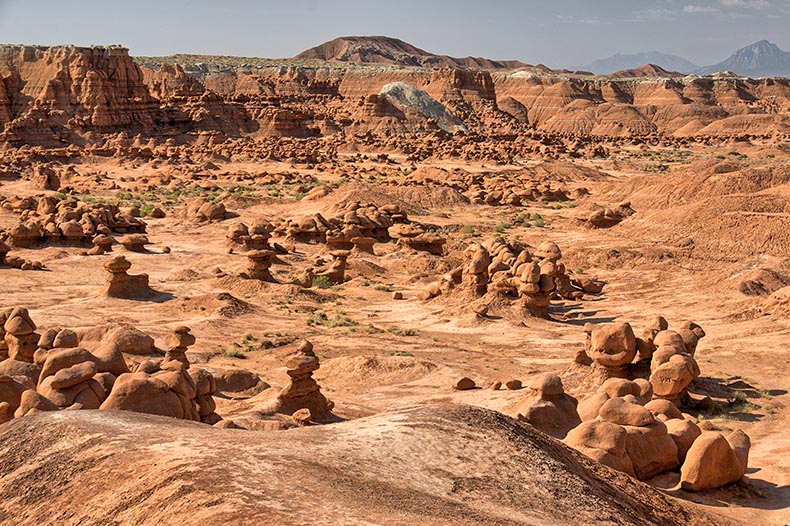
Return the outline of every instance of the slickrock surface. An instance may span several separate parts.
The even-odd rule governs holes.
[[[572,450],[525,425],[494,412],[468,406],[442,405],[387,413],[351,422],[279,432],[253,432],[210,428],[147,415],[82,411],[28,417],[0,429],[0,519],[24,526],[53,520],[65,526],[103,524],[108,514],[119,521],[144,525],[215,524],[226,521],[247,525],[270,521],[285,525],[318,522],[328,524],[363,522],[372,524],[481,525],[603,524],[680,526],[725,525],[727,521],[678,502],[656,490],[598,466]]]

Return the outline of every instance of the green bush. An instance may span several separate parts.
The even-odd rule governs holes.
[[[239,350],[231,349],[230,350],[226,349],[223,354],[225,357],[239,359],[246,359],[247,357],[245,353]]]
[[[312,285],[320,289],[327,289],[331,287],[331,282],[327,276],[318,276],[313,279]]]
[[[415,336],[419,333],[414,329],[409,328],[405,329],[397,329],[391,330],[392,334],[396,336]]]

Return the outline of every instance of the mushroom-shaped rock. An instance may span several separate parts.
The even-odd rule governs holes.
[[[663,399],[654,399],[645,404],[645,409],[647,409],[657,417],[663,416],[665,420],[674,419],[682,419],[683,416],[680,410],[670,401]]]
[[[655,397],[665,399],[679,405],[688,386],[695,377],[699,375],[699,368],[694,358],[687,354],[683,353],[674,355],[666,362],[657,367],[650,375],[650,382],[653,387],[653,392]]]
[[[20,406],[22,395],[29,388],[12,376],[0,372],[0,423],[4,423],[14,418],[14,413]]]
[[[54,374],[45,378],[38,386],[37,391],[58,407],[65,408],[76,405],[82,409],[98,409],[106,395],[102,386],[93,377],[97,372],[96,364],[90,361],[85,361],[67,368],[61,369]]]
[[[191,328],[184,326],[179,326],[174,329],[172,333],[168,335],[165,341],[166,347],[165,362],[173,361],[177,361],[184,365],[185,368],[189,368],[190,365],[186,353],[189,347],[195,344],[196,339],[194,335],[190,334]]]
[[[545,373],[535,377],[528,386],[535,392],[535,397],[529,396],[520,402],[513,412],[517,418],[528,422],[538,429],[556,438],[561,439],[572,429],[582,422],[576,410],[577,400],[564,392],[561,380],[556,374]]]
[[[21,394],[19,406],[14,413],[14,417],[19,418],[26,415],[44,411],[56,411],[60,409],[48,399],[32,389],[28,389]]]
[[[149,287],[149,279],[147,274],[131,275],[126,273],[131,267],[131,263],[122,255],[118,255],[107,261],[104,266],[108,274],[105,280],[105,285],[103,290],[103,294],[109,297],[124,299],[141,299],[149,297],[156,293]]]
[[[101,405],[100,410],[127,410],[189,420],[200,421],[194,398],[196,394],[194,382],[182,364],[176,361],[162,364],[161,369],[157,364],[141,365],[137,372],[121,374],[115,381],[110,394]]]
[[[335,405],[320,392],[320,387],[312,376],[314,371],[320,367],[318,359],[313,350],[313,344],[305,339],[298,346],[295,354],[286,360],[287,373],[291,379],[290,383],[280,392],[277,398],[278,403],[275,412],[290,415],[299,410],[305,408],[309,409],[313,418],[318,422],[330,421],[336,418],[330,411]]]
[[[190,372],[190,376],[194,379],[196,393],[195,400],[199,417],[202,422],[212,425],[222,419],[215,413],[216,405],[213,396],[217,389],[216,381],[213,376],[209,371],[202,369],[197,369]]]
[[[18,307],[13,309],[6,315],[6,319],[3,326],[5,347],[6,347],[8,358],[21,362],[34,363],[34,355],[38,346],[40,335],[34,332],[37,327],[30,317],[28,311],[24,308]]]
[[[636,338],[629,323],[611,323],[597,326],[593,329],[591,336],[591,343],[590,356],[595,363],[613,373],[631,363],[636,355]]]
[[[697,438],[701,435],[702,431],[696,423],[690,420],[683,418],[674,418],[665,421],[668,433],[675,442],[678,449],[678,459],[681,464],[685,461],[688,452],[691,447]]]
[[[128,234],[118,239],[118,242],[126,249],[132,252],[147,252],[146,245],[151,244],[145,234]]]
[[[356,253],[372,255],[376,255],[375,254],[373,246],[379,241],[373,237],[358,236],[351,239],[351,243],[355,246],[353,250]]]
[[[556,243],[550,241],[546,241],[539,246],[535,252],[535,255],[539,258],[548,260],[552,261],[556,261],[562,258],[562,255],[560,249]]]
[[[248,259],[248,264],[247,271],[244,277],[268,282],[275,282],[275,281],[269,270],[273,263],[275,252],[269,250],[263,249],[261,250],[254,250],[250,251],[245,254]]]
[[[334,258],[327,268],[320,270],[315,274],[318,276],[325,276],[331,283],[338,284],[342,284],[345,279],[345,272],[347,265],[347,260],[350,254],[350,251],[340,250],[334,250],[329,253]]]

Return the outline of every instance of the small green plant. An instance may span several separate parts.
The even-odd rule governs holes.
[[[537,227],[541,228],[545,226],[545,221],[541,218],[537,218],[539,219],[533,219],[533,225]]]
[[[511,223],[506,222],[495,226],[494,231],[497,233],[502,233],[506,230],[512,227]]]
[[[328,276],[318,276],[313,279],[312,284],[315,287],[321,289],[329,289],[332,285]]]
[[[469,225],[466,225],[461,228],[461,233],[466,234],[474,234],[475,230],[473,226]]]
[[[53,195],[56,199],[61,200],[61,201],[66,199],[66,194],[62,192],[55,192]]]
[[[758,407],[749,400],[746,394],[740,391],[736,391],[733,395],[728,398],[728,405],[732,407],[746,410],[755,409]]]
[[[396,336],[408,337],[411,336],[415,336],[419,333],[414,329],[410,328],[405,328],[407,329],[397,329],[391,330],[392,334]]]
[[[358,325],[358,323],[350,318],[341,311],[337,311],[330,317],[324,312],[315,312],[307,321],[307,326],[324,326],[328,328],[345,327],[352,327]]]
[[[412,357],[416,356],[414,354],[407,351],[399,351],[392,353],[392,356],[407,357]]]
[[[388,285],[384,284],[378,284],[373,288],[377,291],[387,292],[391,292],[391,288]]]
[[[385,330],[375,326],[371,323],[370,322],[364,330],[368,333],[371,334],[378,334],[386,332]]]
[[[248,332],[249,333],[245,333],[242,339],[245,342],[251,342],[257,339],[252,335],[252,334]]]
[[[225,349],[223,353],[224,356],[228,358],[241,359],[246,359],[247,357],[245,353],[240,350],[234,349]]]

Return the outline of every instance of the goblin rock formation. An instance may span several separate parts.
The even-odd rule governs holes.
[[[50,329],[40,335],[34,332],[37,328],[25,308],[0,310],[0,318],[3,322],[1,334],[9,355],[0,361],[0,423],[40,411],[90,409],[138,411],[213,424],[220,421],[213,398],[216,388],[213,376],[206,370],[188,371],[190,365],[185,352],[195,341],[188,327],[177,327],[166,340],[168,350],[163,361],[146,359],[130,371],[123,353],[131,351],[152,353],[153,347],[132,330],[121,326],[113,328],[102,327],[78,334],[68,329]]]
[[[578,414],[583,422],[566,434],[565,443],[605,465],[644,480],[680,467],[682,488],[692,491],[714,488],[740,480],[745,473],[750,443],[748,437],[739,430],[726,438],[719,433],[703,433],[694,418],[678,409],[688,402],[687,388],[701,374],[694,356],[699,341],[706,333],[697,323],[686,322],[676,331],[670,330],[666,320],[659,316],[637,338],[629,323],[614,323],[584,326],[587,336],[586,349],[580,352],[575,365],[565,374],[578,383],[581,375],[581,385],[590,382],[598,386],[595,392],[582,400],[578,406]]]
[[[131,268],[132,264],[122,255],[118,255],[107,261],[103,266],[107,272],[103,294],[108,297],[124,299],[143,299],[148,298],[156,294],[149,286],[149,279],[147,274],[134,275],[130,275],[126,272]]]
[[[550,300],[555,299],[579,300],[585,292],[578,288],[566,273],[559,247],[554,242],[544,242],[531,254],[529,247],[519,242],[510,243],[498,236],[483,244],[473,243],[464,252],[465,262],[420,293],[419,299],[426,300],[443,295],[450,297],[457,291],[478,306],[485,306],[485,311],[490,312],[489,306],[515,306],[519,313],[533,316],[548,317]]]
[[[558,439],[563,439],[569,431],[579,425],[581,421],[577,412],[577,400],[564,392],[562,382],[559,376],[549,373],[544,373],[533,379],[529,386],[535,393],[534,397],[527,397],[518,404],[513,412],[518,420],[525,420],[538,429]]]

